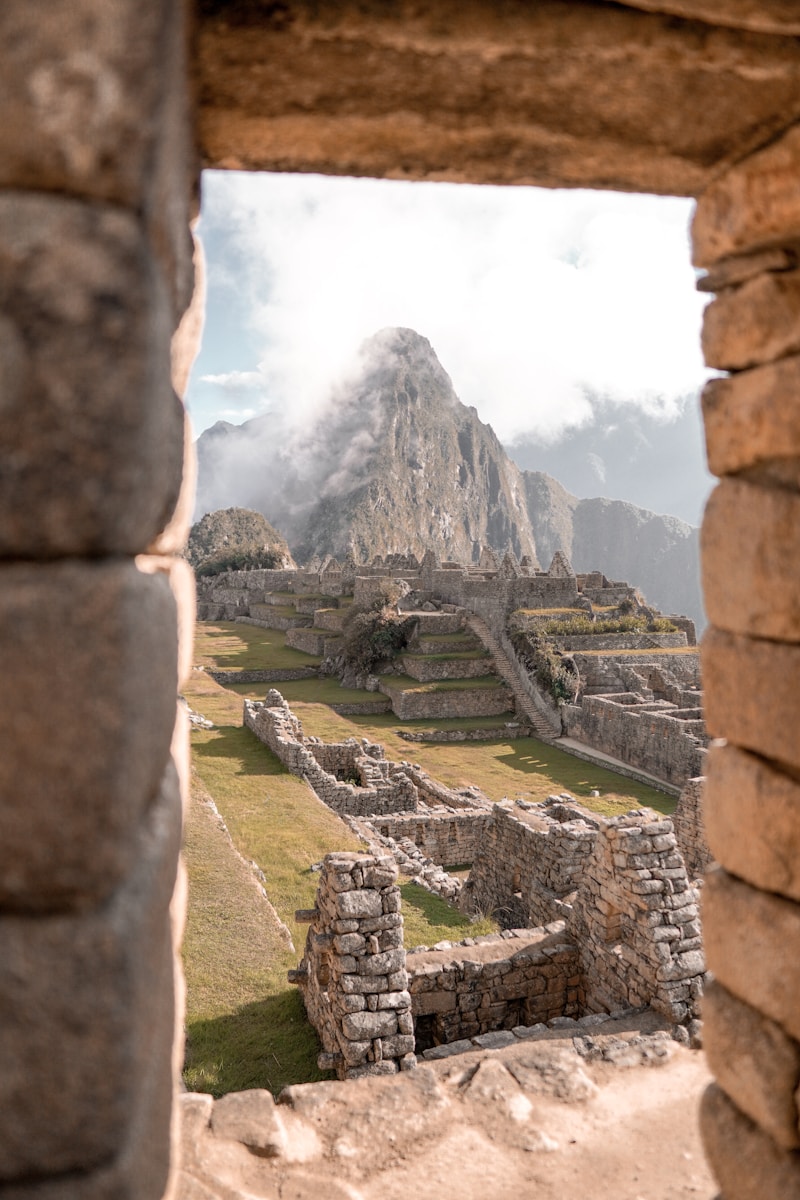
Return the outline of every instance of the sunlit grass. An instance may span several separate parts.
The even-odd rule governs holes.
[[[195,644],[195,664],[220,670],[258,670],[291,668],[297,666],[314,666],[321,662],[319,658],[286,645],[286,632],[233,622],[221,622],[214,624],[201,623],[197,626]]]

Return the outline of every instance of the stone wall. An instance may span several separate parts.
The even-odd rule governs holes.
[[[391,699],[393,712],[401,720],[466,718],[471,717],[498,716],[514,710],[514,699],[510,690],[504,685],[473,687],[466,686],[462,689],[452,688],[438,691],[408,690],[393,684],[391,677],[382,677],[380,691]]]
[[[701,685],[699,652],[690,649],[682,653],[650,651],[645,655],[608,652],[595,654],[584,651],[575,652],[573,656],[581,677],[583,695],[591,695],[626,690],[624,683],[624,672],[629,669],[643,675],[655,670],[665,671],[676,678],[684,689],[699,689]]]
[[[293,714],[279,692],[270,690],[265,703],[244,700],[243,723],[269,748],[289,771],[306,779],[321,801],[341,815],[362,816],[392,812],[409,812],[417,809],[418,791],[401,766],[386,761],[381,747],[352,739],[342,743],[325,744],[316,739],[305,739],[299,720]]]
[[[448,810],[430,811],[409,816],[395,816],[376,819],[370,823],[381,836],[397,840],[408,838],[420,849],[427,858],[443,867],[450,868],[473,863],[481,846],[490,818],[488,813],[468,811],[454,813]]]
[[[581,950],[584,1006],[590,1012],[613,1011],[615,1007],[648,1004],[674,1022],[690,1024],[698,1018],[703,986],[704,965],[696,891],[690,886],[671,821],[646,810],[604,821],[585,868],[568,927]]]
[[[320,1059],[321,1069],[335,1069],[340,1079],[391,1073],[415,1065],[413,1031],[399,890],[396,885],[397,868],[391,858],[342,853],[325,855],[314,910],[297,914],[311,923],[300,968],[290,973],[290,981],[299,984],[308,1016],[320,1036],[324,1052]]]
[[[579,705],[566,705],[562,710],[563,729],[566,735],[632,766],[645,771],[669,784],[682,786],[687,780],[703,773],[707,739],[704,721],[694,714],[697,710],[681,710],[665,701],[643,701],[634,694],[622,693],[608,696],[586,696]]]
[[[577,947],[564,930],[564,922],[556,922],[547,928],[528,931],[511,940],[443,950],[409,954],[406,959],[413,1012],[417,1054],[435,1045],[457,1042],[497,1030],[509,1030],[521,1026],[533,1026],[560,1017],[579,1016],[580,955]]]
[[[712,863],[713,859],[707,843],[703,810],[703,799],[705,780],[702,776],[688,780],[681,791],[672,819],[679,850],[683,858],[690,879],[695,879],[704,874]]]
[[[566,814],[566,819],[559,819],[547,805],[529,805],[518,802],[513,811],[502,805],[494,805],[488,827],[482,836],[462,898],[464,911],[492,913],[505,928],[541,926],[565,916],[565,900],[572,898],[579,884],[596,836],[597,824],[588,814],[583,818]]]

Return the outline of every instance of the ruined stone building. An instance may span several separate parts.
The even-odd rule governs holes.
[[[180,1055],[180,992],[173,963],[181,928],[184,884],[178,864],[182,794],[187,778],[187,730],[175,720],[175,689],[190,660],[192,584],[176,554],[186,535],[192,483],[181,403],[203,300],[194,293],[190,223],[197,213],[198,167],[285,170],[490,183],[617,188],[697,197],[691,253],[711,302],[702,331],[706,362],[723,373],[706,387],[703,404],[709,464],[720,480],[706,511],[701,544],[709,626],[702,650],[707,724],[712,737],[728,739],[709,754],[706,824],[717,868],[704,886],[704,944],[717,983],[705,1002],[706,1044],[719,1083],[708,1092],[701,1117],[706,1148],[726,1200],[796,1196],[800,1191],[800,1142],[795,1095],[800,1069],[800,820],[798,743],[800,470],[800,287],[800,16],[793,0],[443,0],[435,5],[245,0],[187,0],[6,0],[0,7],[2,122],[0,126],[0,394],[3,402],[0,524],[4,743],[0,816],[0,1194],[16,1200],[121,1197],[157,1200],[170,1185],[172,1098]]]

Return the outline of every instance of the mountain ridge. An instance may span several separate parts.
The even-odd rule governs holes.
[[[666,611],[682,612],[703,624],[696,529],[677,518],[654,513],[623,500],[579,499],[545,472],[521,470],[474,408],[463,406],[428,340],[409,329],[386,329],[376,334],[362,346],[360,373],[333,391],[330,406],[305,437],[280,442],[273,419],[263,416],[239,426],[220,421],[198,439],[199,504],[208,506],[223,488],[225,502],[261,511],[284,534],[296,559],[352,553],[362,561],[376,554],[433,549],[446,560],[475,561],[484,545],[547,565],[556,549],[565,551],[576,571],[602,570],[607,576],[637,585],[651,603]]]

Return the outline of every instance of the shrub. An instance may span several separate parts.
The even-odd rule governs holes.
[[[551,695],[557,704],[572,702],[577,693],[579,684],[579,678],[574,664],[571,659],[565,658],[545,636],[531,631],[517,631],[511,635],[512,644],[520,660],[541,687]]]
[[[198,577],[216,576],[227,571],[261,569],[273,569],[282,565],[282,557],[279,553],[268,550],[260,551],[239,551],[204,561],[201,565],[195,568],[195,572]]]
[[[351,668],[358,674],[370,673],[379,662],[394,660],[407,646],[416,625],[416,618],[400,616],[386,604],[368,610],[352,607],[344,620],[342,654],[345,668]]]

